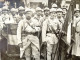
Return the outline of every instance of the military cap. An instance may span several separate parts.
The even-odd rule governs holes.
[[[75,14],[78,10],[80,13],[80,9],[79,8],[75,8],[74,11]]]
[[[19,11],[25,10],[25,8],[21,6],[19,7]]]
[[[59,9],[58,7],[57,12],[63,12],[63,11],[60,7]]]
[[[52,8],[57,8],[58,7],[57,4],[54,3],[52,6]]]
[[[14,12],[18,12],[18,9],[12,8],[11,11]]]
[[[3,6],[2,10],[6,11],[7,10],[8,12],[8,9],[9,11],[8,6]]]
[[[54,8],[52,8],[51,7],[50,12],[56,12],[58,11]]]
[[[42,10],[39,6],[38,8],[37,6],[36,11],[42,11]]]
[[[45,10],[43,11],[47,11],[51,10],[47,7],[43,9]]]
[[[27,9],[26,7],[25,12],[32,12],[32,9],[28,8]]]

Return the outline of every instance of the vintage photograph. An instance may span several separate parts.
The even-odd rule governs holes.
[[[80,60],[80,27],[80,0],[0,0],[0,60]]]

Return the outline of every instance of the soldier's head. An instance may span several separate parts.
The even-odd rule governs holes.
[[[36,13],[39,17],[41,15],[42,11],[43,10],[39,7],[37,7],[36,9]]]
[[[57,10],[55,8],[51,8],[50,11],[50,16],[52,17],[56,17],[57,15]]]
[[[57,11],[57,16],[58,18],[62,17],[63,11],[61,8],[58,8]]]
[[[64,15],[66,15],[67,11],[67,7],[66,6],[62,6],[63,14]]]
[[[8,14],[9,8],[8,10],[8,6],[3,6],[2,11],[3,14]]]
[[[44,15],[48,16],[50,13],[50,9],[47,7],[45,7],[44,10]]]
[[[25,15],[27,20],[30,20],[33,14],[32,10],[28,8],[25,10]]]
[[[78,17],[79,15],[80,17],[80,9],[74,9],[74,16]]]
[[[52,8],[53,8],[57,9],[58,8],[57,4],[53,3],[55,4],[52,4]]]
[[[19,10],[19,15],[23,16],[23,15],[25,12],[25,8],[21,6],[20,6],[18,10]]]
[[[12,7],[11,12],[13,16],[18,13],[18,9],[13,8]]]

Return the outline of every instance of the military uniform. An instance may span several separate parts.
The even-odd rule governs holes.
[[[19,22],[19,24],[18,24],[18,28],[17,28],[17,38],[18,38],[18,44],[22,43],[23,47],[20,47],[20,57],[22,57],[24,52],[25,53],[25,58],[26,58],[26,60],[30,60],[31,56],[33,56],[33,58],[35,58],[35,60],[40,60],[40,52],[39,51],[40,51],[40,47],[39,47],[39,40],[37,35],[37,32],[40,30],[39,24],[35,24],[38,23],[35,19],[32,18],[32,19],[30,19],[30,22],[28,22],[28,20],[22,20]],[[22,36],[21,33],[22,33]],[[28,11],[28,10],[27,10]],[[32,51],[31,50],[32,50]],[[32,52],[32,53],[31,53]]]
[[[72,55],[79,56],[80,56],[80,16],[76,17],[74,15],[74,19],[73,26],[75,29],[75,44],[73,44],[72,53]]]
[[[66,40],[64,39],[65,37],[61,35],[65,33],[63,31],[64,19],[62,15],[63,10],[60,8],[58,8],[57,11],[57,16],[59,23],[59,29],[60,35],[59,40],[60,38],[59,43],[59,57],[58,58],[62,59],[60,60],[65,60],[66,59],[65,54],[66,56],[65,52],[67,51],[65,51],[66,47],[65,49],[66,45],[64,41]],[[58,14],[59,12],[59,16]]]
[[[53,48],[53,45],[57,44],[58,43],[58,38],[56,37],[55,32],[57,29],[58,28],[58,20],[57,19],[52,19],[49,17],[43,22],[43,26],[42,26],[42,42],[46,42],[47,43],[47,60],[51,60],[51,54],[52,54],[52,50],[55,49]],[[55,30],[53,31],[53,29]],[[54,53],[56,53],[54,52]],[[52,48],[53,48],[53,49]]]

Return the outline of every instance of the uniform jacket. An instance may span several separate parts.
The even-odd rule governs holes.
[[[52,31],[52,28],[56,31],[58,27],[59,22],[57,21],[59,20],[55,19],[54,20],[49,18],[43,22],[42,31],[42,41],[45,42],[45,41],[49,44],[55,44],[59,41],[58,40],[55,34],[54,35],[54,31]],[[49,32],[51,33],[46,33]]]
[[[30,23],[29,25],[28,20],[22,20],[19,22],[17,30],[17,34],[18,44],[22,43],[23,44],[23,48],[20,48],[20,57],[22,57],[25,50],[32,42],[38,49],[40,49],[39,46],[39,41],[38,37],[33,35],[33,33],[34,35],[36,31],[37,32],[39,28],[40,27],[36,27],[39,26],[35,23],[39,23],[34,19],[32,19],[31,18]],[[27,36],[22,36],[23,35],[21,34],[25,35]],[[25,30],[25,34],[24,32]],[[24,33],[22,33],[22,32],[23,32]]]

